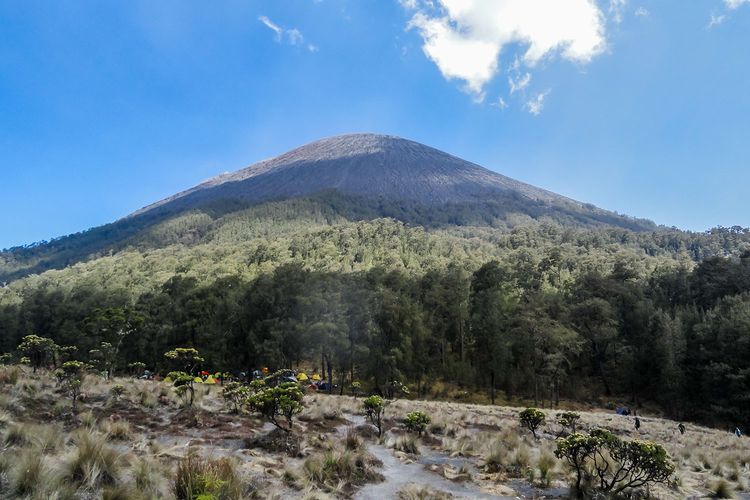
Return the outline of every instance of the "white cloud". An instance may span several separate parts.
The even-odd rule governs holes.
[[[707,29],[711,29],[715,26],[721,25],[726,19],[726,15],[719,15],[711,14],[709,22],[706,27]]]
[[[638,17],[648,17],[650,14],[649,10],[644,7],[640,6],[642,7],[638,7],[635,11],[635,15]]]
[[[304,38],[301,32],[298,29],[294,28],[286,31],[287,35],[290,44],[294,45],[298,45],[304,42]]]
[[[518,91],[525,89],[530,84],[531,80],[531,74],[527,72],[522,76],[515,77],[514,79],[511,75],[508,79],[510,90],[511,95]]]
[[[526,102],[525,109],[530,113],[535,116],[540,115],[544,107],[544,104],[547,97],[550,93],[552,91],[548,89],[546,91],[539,93],[532,99]]]
[[[557,56],[584,65],[606,49],[604,15],[593,0],[400,0],[402,5],[415,11],[408,27],[417,29],[423,38],[423,51],[437,66],[446,79],[455,79],[463,82],[466,90],[480,100],[484,94],[484,87],[500,72],[500,55],[507,46],[519,45],[522,49],[521,63],[530,69],[546,58]]]
[[[284,31],[281,27],[274,23],[266,16],[261,16],[257,19],[261,22],[275,33],[276,40],[280,42],[283,35]]]
[[[494,105],[504,110],[505,109],[509,106],[508,105],[504,98],[501,96],[500,96],[497,101]]]
[[[261,16],[257,19],[275,33],[275,38],[278,43],[286,42],[291,45],[298,46],[304,46],[308,51],[313,53],[319,50],[317,46],[311,43],[305,43],[305,39],[301,31],[296,28],[286,29],[275,23],[266,16]]]
[[[750,4],[750,0],[724,0],[724,2],[729,9],[736,9],[740,7],[741,5],[746,3]]]
[[[609,7],[609,12],[611,19],[617,24],[622,23],[624,10],[628,0],[610,0]]]

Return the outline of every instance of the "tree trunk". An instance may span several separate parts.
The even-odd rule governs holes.
[[[495,403],[495,371],[491,369],[491,402],[493,406]]]

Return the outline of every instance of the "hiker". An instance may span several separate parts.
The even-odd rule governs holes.
[[[681,435],[684,435],[686,429],[683,423],[679,423],[678,428]]]
[[[735,436],[739,438],[742,436],[742,433],[738,426],[737,426],[734,432]]]
[[[636,416],[635,419],[635,426],[636,430],[640,429],[641,425],[641,422],[638,416]]]

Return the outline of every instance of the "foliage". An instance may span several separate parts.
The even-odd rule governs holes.
[[[415,411],[407,414],[404,420],[404,424],[409,432],[416,432],[420,437],[425,430],[426,430],[431,421],[430,417],[424,413],[419,411]]]
[[[571,433],[575,433],[579,421],[581,417],[579,413],[571,411],[564,411],[556,414],[556,422],[564,428],[569,429]]]
[[[52,339],[35,335],[25,335],[18,346],[18,350],[29,360],[29,364],[33,367],[35,373],[37,369],[45,366],[54,360],[54,355],[57,345]]]
[[[233,413],[238,413],[242,405],[250,394],[250,388],[247,386],[239,382],[229,382],[224,387],[222,391],[222,396],[228,406]]]
[[[293,428],[293,415],[300,413],[303,409],[302,401],[304,394],[297,383],[291,382],[286,382],[273,387],[266,387],[250,395],[246,400],[247,406],[253,411],[259,413],[278,428],[290,433]],[[286,421],[287,425],[283,426],[278,418],[283,416]]]
[[[178,371],[168,373],[167,378],[171,380],[176,393],[183,399],[185,406],[192,407],[194,400],[195,393],[194,384],[194,377],[186,372]]]
[[[584,494],[583,485],[592,484],[594,489],[607,494],[618,495],[628,490],[642,487],[651,483],[667,482],[674,472],[675,467],[664,448],[652,442],[639,440],[625,441],[606,430],[596,429],[587,434],[575,433],[557,442],[556,456],[566,462],[576,473],[575,491],[580,495]]]
[[[371,423],[377,428],[378,433],[378,437],[382,437],[382,419],[385,408],[385,402],[381,396],[373,395],[363,400],[363,405],[366,416],[370,419]]]
[[[521,426],[531,431],[534,437],[537,438],[537,430],[541,427],[545,425],[545,414],[540,410],[533,408],[527,408],[519,413],[519,419]]]
[[[67,393],[71,400],[73,413],[77,411],[77,402],[81,393],[82,384],[85,373],[91,366],[81,361],[71,360],[73,361],[66,361],[60,368],[56,370],[55,375],[65,392]]]
[[[199,354],[198,350],[194,348],[186,348],[178,347],[165,353],[164,356],[173,362],[178,366],[182,368],[185,373],[192,375],[196,366],[205,360]]]
[[[119,400],[120,397],[127,392],[125,386],[121,384],[114,384],[110,389],[110,393],[114,398],[115,400]]]
[[[720,228],[701,234],[662,229],[645,233],[605,227],[583,228],[546,221],[485,219],[470,210],[413,212],[413,207],[383,206],[383,210],[401,218],[421,217],[423,228],[388,219],[365,220],[371,209],[328,197],[247,207],[197,210],[160,223],[130,242],[126,249],[66,268],[12,281],[0,291],[0,351],[13,351],[29,332],[84,353],[101,349],[103,341],[114,347],[122,324],[133,330],[118,350],[115,373],[132,362],[142,362],[157,373],[178,370],[192,374],[195,363],[184,364],[161,355],[175,346],[193,346],[209,369],[237,373],[265,366],[275,369],[321,360],[323,373],[343,390],[356,380],[390,398],[398,393],[397,381],[423,397],[433,387],[450,383],[472,398],[484,389],[493,397],[532,399],[534,406],[555,405],[562,399],[577,400],[591,396],[658,404],[666,415],[718,425],[746,422],[750,413],[748,360],[750,320],[750,232],[740,228]],[[58,348],[40,362],[21,352],[35,368],[63,363],[71,355]],[[50,256],[40,248],[19,249],[12,259],[25,255],[38,264]],[[56,252],[68,247],[56,241]]]
[[[145,363],[138,361],[134,362],[132,362],[127,365],[130,371],[131,375],[138,377],[142,374],[145,369],[147,365]]]

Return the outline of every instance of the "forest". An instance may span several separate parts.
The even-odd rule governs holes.
[[[344,392],[355,382],[386,395],[407,388],[413,396],[485,402],[525,401],[551,407],[563,399],[605,406],[624,404],[655,407],[669,417],[716,425],[750,426],[750,255],[747,230],[732,227],[698,235],[679,232],[634,233],[625,230],[564,228],[553,223],[526,225],[504,232],[476,226],[428,231],[388,219],[328,224],[274,216],[277,223],[225,224],[206,243],[192,246],[182,243],[154,250],[133,249],[14,282],[0,290],[0,349],[12,359],[23,336],[31,334],[49,338],[77,359],[94,357],[126,335],[116,361],[118,371],[138,362],[157,372],[165,370],[163,353],[177,346],[195,347],[205,356],[205,369],[238,373],[260,368],[314,367]]]

